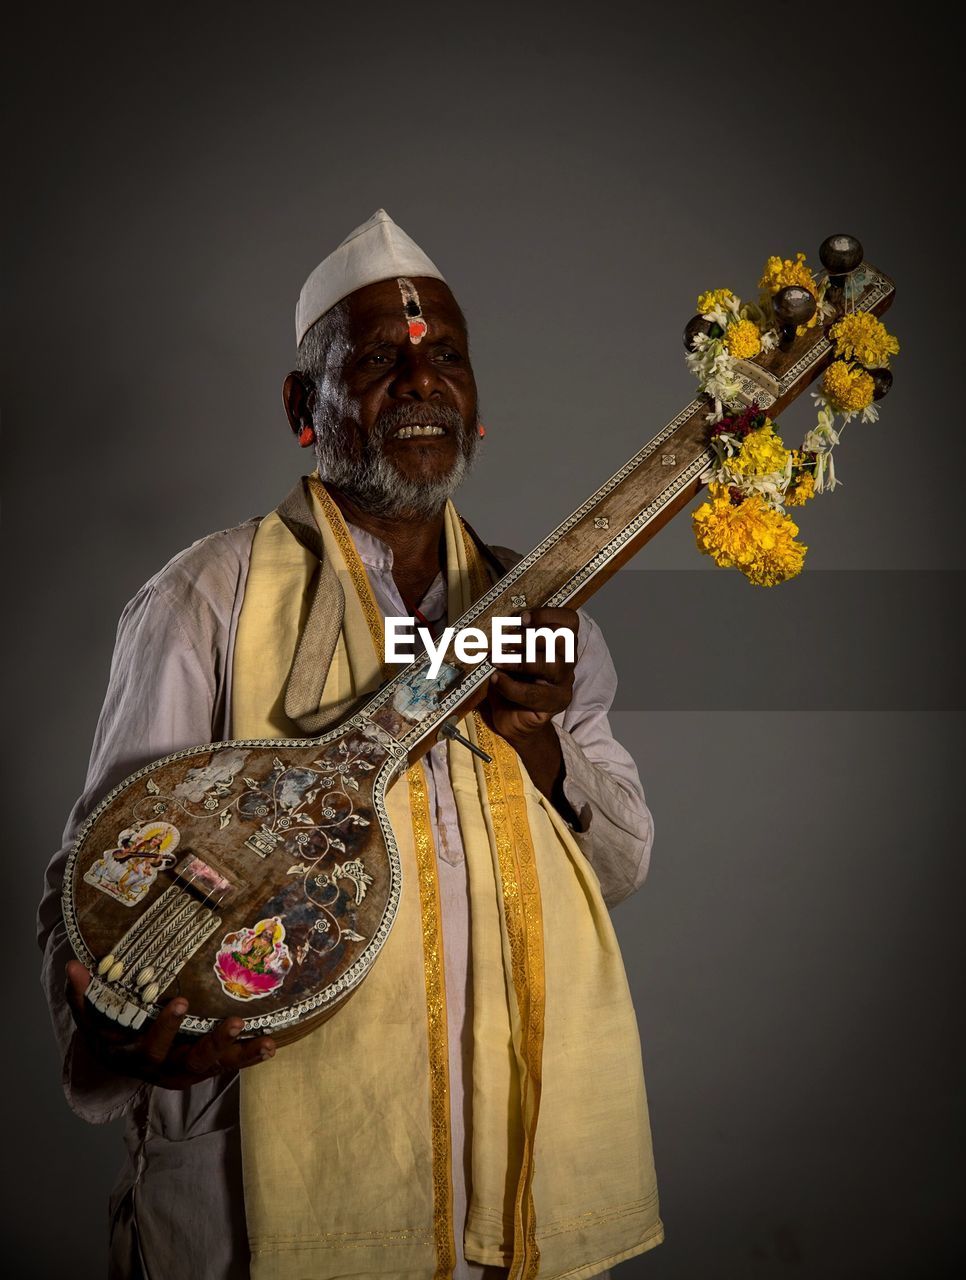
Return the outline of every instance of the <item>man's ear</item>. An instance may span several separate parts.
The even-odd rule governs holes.
[[[297,437],[302,427],[312,425],[312,411],[311,402],[314,396],[314,389],[307,386],[301,373],[293,370],[286,377],[283,386],[283,401],[290,426]]]

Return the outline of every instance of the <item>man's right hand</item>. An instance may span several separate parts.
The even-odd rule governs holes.
[[[266,1036],[241,1041],[237,1039],[244,1025],[242,1018],[226,1018],[204,1036],[178,1039],[180,1025],[188,1010],[187,1001],[180,996],[170,1000],[142,1033],[132,1033],[110,1023],[87,1002],[85,994],[91,980],[91,973],[77,959],[67,962],[67,996],[76,1025],[94,1054],[105,1066],[121,1075],[136,1077],[163,1088],[185,1090],[207,1078],[242,1069],[273,1057],[276,1051],[275,1041]]]

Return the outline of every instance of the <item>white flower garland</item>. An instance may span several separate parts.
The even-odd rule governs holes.
[[[697,332],[691,339],[692,348],[686,355],[687,366],[696,377],[700,389],[713,402],[706,419],[712,426],[727,417],[740,415],[744,407],[740,398],[741,384],[736,358],[727,349],[727,333],[730,326],[749,320],[758,328],[762,352],[769,352],[777,347],[779,335],[773,314],[754,303],[744,303],[733,293],[702,314],[702,318],[721,330],[717,337]],[[783,470],[757,476],[738,475],[729,464],[743,446],[746,437],[722,431],[711,438],[710,446],[715,454],[715,462],[701,478],[704,483],[717,482],[736,489],[744,496],[758,494],[767,505],[781,512],[794,472],[790,453]],[[820,392],[811,392],[817,411],[817,423],[804,437],[800,452],[814,455],[813,479],[815,494],[833,491],[842,481],[836,477],[833,455],[845,425],[856,415],[865,423],[878,420],[878,411],[874,403],[859,411],[840,412],[841,425],[836,429],[836,412]],[[821,282],[816,300],[820,322],[831,318],[835,311],[825,300],[827,278]],[[852,286],[860,292],[866,281],[857,278]]]

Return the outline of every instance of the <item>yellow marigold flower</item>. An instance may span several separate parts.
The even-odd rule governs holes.
[[[807,547],[795,541],[799,529],[790,518],[769,508],[756,494],[736,505],[731,502],[726,485],[711,484],[709,488],[709,499],[692,514],[692,521],[699,550],[710,555],[720,567],[737,567],[755,585],[774,586],[796,575],[801,571]]]
[[[697,302],[697,313],[703,315],[729,302],[736,301],[736,297],[730,289],[722,288],[704,292],[699,295]]]
[[[769,295],[774,295],[779,289],[791,285],[796,285],[806,288],[817,298],[818,287],[811,270],[807,267],[804,253],[798,252],[794,262],[789,259],[782,259],[778,256],[768,257],[759,287],[766,290]]]
[[[772,423],[769,419],[764,426],[751,432],[746,436],[739,453],[727,463],[736,476],[753,477],[766,475],[776,472],[783,472],[789,452],[775,431]]]
[[[798,252],[794,261],[774,255],[768,258],[759,285],[764,291],[762,302],[765,306],[778,290],[791,285],[798,285],[808,290],[818,300],[819,289],[811,270],[807,267],[804,253]],[[797,333],[800,337],[806,330],[814,326],[819,320],[819,308],[806,325],[797,326]]]
[[[725,336],[725,344],[730,355],[739,359],[748,359],[760,353],[761,347],[760,333],[753,321],[745,319],[740,321],[734,322],[728,326]]]
[[[783,503],[788,506],[800,506],[813,497],[815,493],[814,475],[810,469],[798,473],[794,481],[786,492]]]
[[[865,408],[872,403],[874,394],[874,383],[871,375],[859,367],[847,364],[842,360],[837,360],[830,364],[823,377],[822,389],[832,408],[840,413],[856,412]]]
[[[895,337],[888,333],[884,325],[874,316],[866,312],[854,312],[846,315],[832,326],[830,333],[838,357],[848,360],[854,359],[868,368],[888,367],[889,357],[898,353],[899,345]]]

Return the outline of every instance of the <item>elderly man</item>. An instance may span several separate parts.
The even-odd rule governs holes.
[[[308,278],[297,309],[298,368],[284,380],[285,408],[299,444],[314,449],[318,466],[270,516],[206,538],[178,555],[136,595],[123,614],[87,781],[51,867],[40,919],[45,985],[61,1050],[65,1092],[75,1112],[94,1123],[125,1117],[128,1159],[111,1204],[111,1275],[153,1280],[318,1277],[586,1277],[661,1241],[637,1028],[607,909],[643,883],[653,830],[634,762],[612,737],[607,718],[617,681],[601,632],[583,611],[533,609],[525,625],[564,625],[577,633],[577,660],[523,663],[496,671],[473,720],[506,754],[517,781],[518,834],[538,867],[543,919],[531,922],[526,967],[516,966],[498,865],[497,796],[475,777],[464,746],[442,741],[390,793],[394,832],[418,831],[421,812],[432,854],[422,880],[405,875],[399,915],[385,950],[352,1000],[319,1029],[279,1052],[269,1036],[239,1040],[242,1018],[229,1018],[201,1039],[177,1034],[187,1003],[174,997],[143,1034],[108,1033],[83,998],[91,974],[71,956],[59,907],[64,860],[80,824],[110,787],[142,764],[185,747],[235,737],[301,736],[379,684],[377,653],[382,618],[409,615],[436,629],[461,612],[473,564],[493,582],[517,557],[478,541],[448,501],[470,466],[482,432],[464,318],[441,273],[382,209],[347,238]],[[327,556],[345,587],[346,620],[320,696],[297,689],[294,674],[314,653],[309,597]]]

